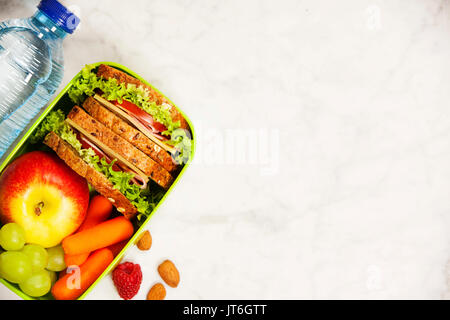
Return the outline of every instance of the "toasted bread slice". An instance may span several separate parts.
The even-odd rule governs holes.
[[[91,116],[118,135],[132,144],[150,157],[158,163],[165,169],[170,172],[176,171],[177,166],[172,159],[171,155],[155,143],[133,126],[116,114],[106,108],[92,97],[88,97],[84,102],[83,107]]]
[[[57,155],[70,167],[77,173],[88,181],[95,189],[98,192],[107,198],[117,209],[120,212],[128,219],[134,218],[137,212],[136,208],[105,176],[86,163],[83,159],[80,158],[76,150],[74,149],[66,142],[53,132],[51,132],[45,138],[44,143],[56,152]]]
[[[171,104],[167,99],[150,86],[143,83],[139,80],[121,71],[109,66],[103,64],[98,67],[97,76],[107,79],[115,78],[120,83],[133,84],[137,86],[142,86],[148,90],[152,101],[154,101],[159,105],[166,104],[170,107],[170,111],[172,118],[174,122],[180,121],[180,127],[183,129],[189,130],[189,126],[187,122],[184,118],[182,114],[178,111],[176,107]]]
[[[124,162],[131,167],[135,166],[159,185],[165,189],[169,188],[174,179],[169,172],[151,158],[135,147],[130,143],[110,130],[79,107],[75,106],[68,115],[67,118],[82,128],[85,132],[110,148],[122,158],[123,158]]]

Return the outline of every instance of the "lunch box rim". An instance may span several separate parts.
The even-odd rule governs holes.
[[[196,141],[195,131],[191,121],[181,109],[177,107],[174,103],[156,88],[136,73],[128,68],[118,63],[107,61],[89,64],[97,67],[103,64],[119,69],[138,79],[144,83],[150,86],[169,101],[171,105],[175,106],[182,115],[189,125],[192,139],[190,156],[188,161],[184,166],[172,184],[152,212],[142,224],[125,246],[106,269],[97,279],[77,300],[83,300],[95,287],[102,279],[106,276],[119,264],[127,250],[137,242],[140,236],[145,229],[150,220],[164,202],[192,162],[195,153]],[[45,109],[42,113],[17,143],[9,154],[4,159],[0,167],[0,174],[8,166],[17,153],[42,121],[68,91],[72,86],[76,78],[82,73],[81,69],[66,86],[61,91],[56,97]],[[14,285],[3,279],[0,279],[0,282],[24,300],[39,300],[42,298],[34,298],[27,295]]]

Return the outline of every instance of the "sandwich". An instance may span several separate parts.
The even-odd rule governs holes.
[[[159,152],[162,158],[166,158],[163,153],[169,153],[176,165],[183,165],[189,158],[191,143],[191,137],[189,125],[181,113],[171,102],[153,88],[128,74],[110,66],[102,64],[96,71],[94,66],[86,66],[73,84],[68,93],[72,101],[80,106],[89,97],[93,98],[109,111],[131,126],[140,131],[150,141],[161,149]],[[130,136],[117,131],[110,120],[104,124],[121,136]],[[166,167],[170,172],[177,169],[173,167]],[[168,162],[163,163],[170,166]]]
[[[161,94],[139,80],[121,71],[102,64],[97,70],[91,66],[86,66],[68,93],[75,105],[67,115],[60,110],[51,112],[44,120],[35,133],[32,142],[42,141],[56,153],[65,163],[86,180],[98,192],[106,197],[125,217],[132,219],[137,215],[139,219],[150,214],[156,204],[175,179],[181,167],[190,156],[190,128],[182,114]]]

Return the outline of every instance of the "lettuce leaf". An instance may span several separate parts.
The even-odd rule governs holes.
[[[157,105],[155,101],[152,101],[148,90],[142,86],[138,87],[133,84],[128,84],[120,83],[115,79],[105,79],[96,75],[94,71],[95,67],[92,65],[86,65],[80,74],[75,80],[68,92],[70,99],[77,104],[81,104],[85,100],[86,96],[93,96],[97,90],[103,92],[102,97],[110,101],[117,101],[121,103],[125,100],[130,102],[136,105],[148,113],[157,121],[165,125],[168,130],[162,133],[170,137],[173,131],[180,127],[180,121],[174,122],[168,107],[161,106]]]
[[[30,140],[32,144],[35,144],[42,141],[47,134],[52,131],[57,132],[60,128],[64,122],[65,118],[64,113],[60,110],[56,110],[58,111],[53,111],[49,113],[41,123],[34,133]]]
[[[109,163],[103,158],[101,160],[93,164],[95,169],[103,174],[113,183],[114,187],[120,191],[137,209],[139,213],[138,217],[138,221],[141,221],[143,217],[148,217],[162,197],[162,193],[156,193],[152,195],[146,195],[146,190],[142,190],[139,186],[131,182],[133,175],[129,173],[118,171],[114,171],[113,169],[116,159]]]

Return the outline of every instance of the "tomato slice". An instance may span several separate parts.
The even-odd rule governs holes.
[[[122,103],[115,102],[116,105],[121,107],[126,110],[130,113],[141,122],[146,125],[150,127],[156,133],[161,133],[167,130],[167,127],[161,123],[154,120],[154,118],[149,114],[134,104],[124,99]]]
[[[167,131],[167,127],[161,123],[156,121],[153,122],[153,127],[157,132],[162,133],[166,131]]]

